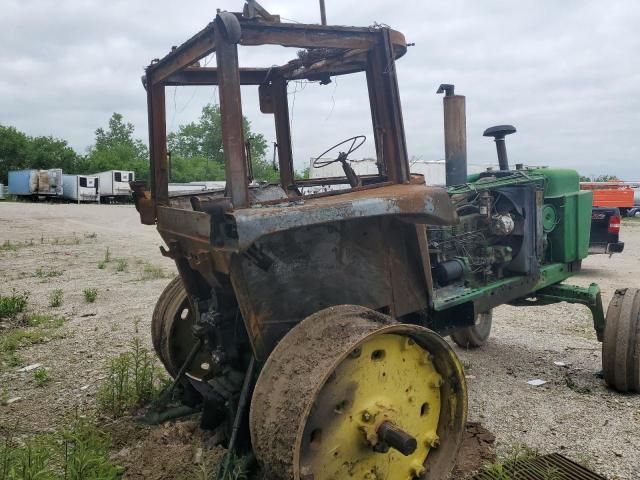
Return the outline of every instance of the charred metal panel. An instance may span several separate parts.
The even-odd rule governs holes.
[[[231,278],[247,329],[259,359],[265,358],[279,340],[292,326],[311,314],[329,306],[344,304],[354,304],[388,312],[398,316],[427,307],[426,290],[420,263],[415,262],[415,251],[418,247],[414,226],[397,220],[378,218],[366,218],[290,230],[263,237],[247,252],[233,255],[231,262]]]
[[[445,225],[457,223],[458,218],[445,189],[420,185],[392,185],[390,186],[348,193],[324,198],[301,200],[277,206],[236,210],[229,214],[234,219],[237,235],[237,249],[246,250],[262,236],[295,228],[358,218],[396,215],[409,221],[434,225]]]

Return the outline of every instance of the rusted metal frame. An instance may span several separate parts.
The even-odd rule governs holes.
[[[372,130],[374,135],[374,139],[376,152],[376,162],[379,174],[385,174],[386,170],[384,160],[383,143],[381,140],[381,135],[383,131],[380,118],[380,106],[376,94],[376,85],[370,57],[367,62],[366,75],[372,122]]]
[[[149,167],[150,171],[150,183],[149,187],[153,199],[155,196],[155,159],[154,136],[154,124],[153,117],[154,111],[152,97],[152,90],[148,72],[147,71],[146,81],[147,101],[148,123],[149,146],[150,158],[150,163]],[[154,206],[153,218],[155,219],[156,215],[155,210],[155,204]]]
[[[148,77],[150,81],[149,85],[160,83],[173,74],[192,64],[216,50],[215,39],[215,33],[213,23],[210,24],[186,42],[178,47],[158,62],[149,66],[147,72]]]
[[[295,184],[292,153],[289,112],[288,106],[287,83],[285,79],[281,77],[276,77],[272,83],[272,90],[277,147],[280,176],[280,182],[283,189],[288,192],[291,186]]]
[[[240,44],[245,45],[262,45],[269,44],[300,48],[333,48],[356,49],[368,49],[375,43],[375,33],[368,29],[302,24],[271,24],[242,22],[242,38]]]
[[[348,179],[344,176],[340,177],[325,177],[296,180],[297,187],[326,185],[335,185],[348,184]],[[364,185],[378,184],[386,181],[386,177],[376,174],[371,174],[367,175],[358,176]]]
[[[168,182],[167,143],[165,97],[165,88],[163,84],[156,84],[147,86],[148,91],[149,113],[150,156],[151,160],[150,165],[152,182],[151,186],[152,190],[152,198],[156,206],[159,205],[169,205]]]
[[[199,86],[218,85],[219,81],[219,77],[217,68],[188,68],[181,71],[174,73],[167,77],[164,83],[167,86],[183,86],[194,85]],[[260,85],[266,82],[272,69],[256,68],[241,68],[239,71],[241,85]]]
[[[240,77],[239,73],[237,44],[231,42],[225,38],[221,28],[216,28],[215,40],[217,47],[217,67],[219,74],[219,96],[221,116],[222,139],[225,163],[225,176],[227,184],[227,195],[231,197],[234,208],[242,208],[248,206],[249,202],[247,169],[243,127],[243,120],[241,100]]]
[[[382,137],[385,154],[385,163],[390,180],[396,183],[405,183],[409,181],[410,174],[401,106],[395,66],[395,61],[393,47],[389,29],[383,27],[380,31],[377,47],[374,51],[372,67],[375,80],[381,82],[381,89],[376,89],[376,93],[379,97],[377,102],[382,102],[383,106],[380,112],[382,124],[384,129]]]
[[[433,309],[434,284],[431,270],[431,266],[427,233],[427,226],[422,224],[416,224],[415,229],[419,247],[421,263],[424,277],[427,288],[427,298],[429,307]]]

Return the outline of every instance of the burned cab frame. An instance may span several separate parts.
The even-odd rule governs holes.
[[[444,188],[426,186],[422,176],[410,174],[394,61],[407,51],[404,35],[387,27],[363,28],[279,23],[278,17],[248,16],[244,14],[220,12],[206,28],[147,68],[144,82],[148,98],[151,163],[150,192],[142,184],[135,185],[137,204],[143,223],[156,224],[180,270],[190,295],[200,298],[207,295],[210,288],[232,288],[245,320],[257,358],[265,358],[280,337],[293,325],[320,308],[341,303],[358,303],[399,316],[427,307],[430,276],[425,229],[414,228],[416,224],[452,224],[457,218]],[[298,180],[294,176],[286,83],[296,80],[327,82],[331,77],[365,71],[379,174],[359,177],[356,186],[350,177]],[[183,85],[218,86],[227,187],[225,191],[191,195],[169,194],[166,138],[165,87]],[[259,91],[260,111],[274,116],[280,185],[251,186],[250,167],[242,131],[241,85],[255,86]],[[278,67],[239,67],[238,46],[279,45],[299,49],[297,58]],[[309,269],[291,271],[287,278],[270,279],[277,270],[264,267],[275,262],[291,263],[300,259],[274,257],[273,243],[305,245],[312,237],[317,239],[305,256],[309,258]],[[321,245],[338,244],[344,249],[354,248],[368,229],[371,249],[354,251],[350,274],[341,273],[343,267],[337,256],[327,257]],[[349,188],[304,196],[305,187],[340,184]],[[324,283],[351,284],[351,274],[370,278],[336,296],[337,284],[329,287]],[[276,325],[262,325],[266,298],[270,299],[269,311],[281,318]],[[197,61],[215,51],[217,68],[199,67]],[[308,304],[309,291],[296,299],[296,290],[307,290],[313,284],[315,300]],[[392,273],[405,284],[394,294],[390,277]],[[402,259],[397,265],[391,266],[390,257]],[[398,236],[397,231],[409,232],[409,237]],[[208,287],[203,290],[200,280],[205,278]],[[382,253],[388,243],[394,247]]]

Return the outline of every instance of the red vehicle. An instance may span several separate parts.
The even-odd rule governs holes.
[[[634,207],[634,190],[630,184],[620,181],[612,182],[581,182],[580,189],[593,191],[593,205],[589,253],[604,253],[608,254],[621,253],[624,248],[624,242],[619,242],[619,235],[621,223],[621,216]]]

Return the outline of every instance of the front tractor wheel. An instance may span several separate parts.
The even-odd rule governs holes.
[[[611,387],[621,392],[640,392],[640,290],[635,288],[618,289],[609,305],[606,316],[606,320],[602,351],[602,358],[605,382]]]
[[[455,460],[466,422],[467,400],[463,369],[455,353],[439,335],[423,327],[396,323],[388,316],[358,306],[339,306],[323,310],[302,321],[283,338],[266,361],[254,390],[250,413],[251,440],[257,457],[270,479],[325,480],[342,478],[406,480],[427,478],[433,480],[446,478]]]
[[[475,325],[458,329],[451,333],[452,340],[460,347],[468,349],[478,348],[485,345],[490,335],[492,326],[492,311],[490,311],[483,313],[476,314]]]
[[[169,283],[160,296],[156,304],[152,317],[151,329],[153,346],[161,361],[170,375],[175,378],[196,342],[193,332],[195,317],[182,281],[181,277],[177,276]],[[202,368],[211,361],[202,349],[190,364],[187,373],[192,377],[198,379],[206,375],[207,370]]]

